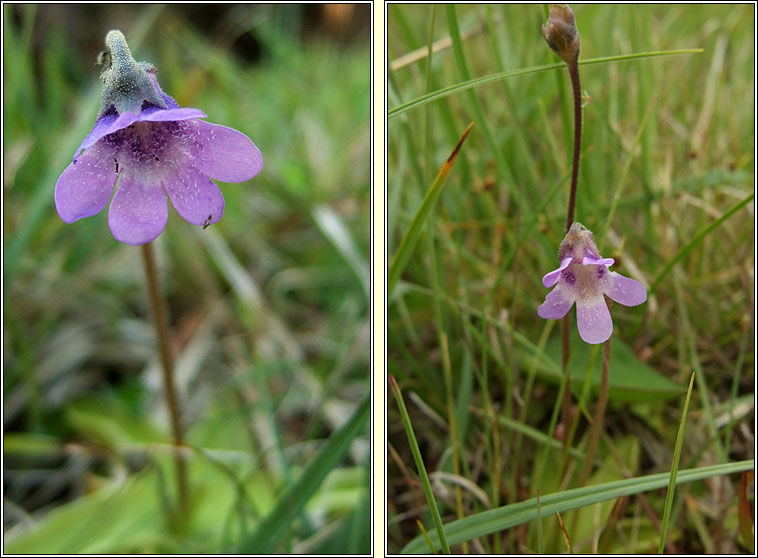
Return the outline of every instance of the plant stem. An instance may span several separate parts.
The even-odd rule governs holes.
[[[458,440],[457,425],[455,413],[455,399],[453,394],[451,365],[449,353],[447,334],[443,332],[440,336],[443,364],[444,381],[446,392],[448,420],[449,424],[453,467],[453,471],[456,476],[461,476],[461,470],[458,447]],[[461,487],[456,484],[455,491],[455,497],[457,514],[459,518],[464,518]],[[462,544],[462,554],[468,554],[468,543],[467,541]]]
[[[608,381],[611,350],[611,340],[610,338],[604,342],[603,353],[603,360],[601,381],[596,410],[592,426],[586,457],[580,477],[578,486],[583,487],[592,469],[595,454],[600,434],[602,430],[608,394]],[[608,302],[609,312],[612,305]]]
[[[154,254],[151,242],[141,246],[150,301],[154,318],[162,367],[164,388],[164,395],[169,411],[172,430],[173,443],[175,447],[174,454],[177,480],[178,506],[176,517],[183,517],[187,509],[187,499],[188,491],[185,459],[181,449],[184,444],[184,439],[179,400],[175,388],[173,372],[173,361],[170,343],[167,316],[167,306],[160,289]]]
[[[569,334],[570,330],[569,315],[563,317],[561,322],[562,336],[562,370],[565,377],[565,384],[563,396],[561,419],[562,423],[563,447],[564,454],[567,450],[567,445],[569,438],[568,434],[569,432],[571,419],[570,415],[571,397],[570,386],[571,388],[571,378],[568,367],[568,363],[570,359],[570,341]]]
[[[673,460],[671,468],[670,477],[661,524],[661,531],[658,550],[658,554],[662,554],[667,541],[667,531],[670,518],[672,514],[673,499],[675,490],[680,461],[688,408],[696,374],[694,370],[691,375],[688,389],[683,408],[674,450]]]
[[[574,105],[574,140],[573,151],[572,174],[566,224],[566,233],[569,230],[574,220],[575,202],[577,188],[581,146],[582,117],[581,108],[581,93],[578,60],[578,50],[577,56],[567,63],[567,66],[571,80]],[[567,314],[562,320],[563,352],[562,356],[563,372],[566,377],[566,384],[564,395],[562,413],[562,420],[564,439],[564,451],[565,453],[570,425],[570,406],[571,402],[570,381],[570,375],[568,367],[568,363],[570,356],[569,329],[570,325]]]
[[[451,554],[450,549],[439,511],[431,486],[412,425],[402,395],[401,391],[394,377],[391,374],[389,379],[391,388],[395,397],[404,427],[409,441],[411,452],[413,456],[430,511],[436,530],[435,534],[440,544],[443,554]]]
[[[572,174],[569,200],[567,216],[566,231],[568,232],[574,219],[575,202],[578,179],[581,147],[582,120],[581,93],[578,59],[578,52],[577,57],[567,65],[571,81],[574,105],[574,140],[573,151]]]

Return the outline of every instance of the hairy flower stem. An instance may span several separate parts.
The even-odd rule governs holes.
[[[578,180],[581,146],[582,120],[582,104],[578,58],[577,54],[577,58],[567,62],[568,69],[571,81],[572,87],[574,106],[574,140],[573,151],[572,174],[566,224],[566,231],[568,232],[574,220],[575,200]]]
[[[602,376],[596,409],[591,429],[589,442],[586,457],[579,479],[578,487],[584,486],[591,472],[600,434],[602,430],[603,425],[608,393],[608,382],[611,348],[611,340],[610,338],[604,342],[603,351]],[[609,311],[611,306],[609,301]]]
[[[571,80],[574,104],[574,138],[572,172],[566,227],[567,233],[574,221],[574,215],[581,147],[582,115],[580,84],[578,60],[578,52],[576,57],[566,62]],[[563,338],[562,351],[562,366],[565,377],[565,385],[561,417],[564,436],[564,452],[568,439],[568,433],[570,426],[570,415],[571,395],[570,388],[571,380],[568,365],[570,354],[569,332],[570,328],[568,316],[562,318],[562,334]]]
[[[542,27],[542,33],[549,47],[567,66],[572,86],[574,105],[574,136],[572,176],[569,200],[566,230],[568,232],[573,222],[581,145],[581,94],[578,59],[580,52],[580,35],[575,22],[575,17],[570,7],[566,4],[548,4],[548,20]]]
[[[188,489],[185,458],[181,450],[184,445],[184,436],[181,421],[181,413],[179,401],[175,388],[173,372],[173,360],[170,346],[166,303],[161,293],[152,245],[152,243],[142,244],[142,252],[149,296],[154,318],[162,367],[165,399],[169,410],[172,430],[173,443],[175,447],[174,455],[176,471],[178,500],[178,507],[174,519],[181,521],[187,511]]]
[[[568,232],[574,220],[575,202],[578,180],[581,146],[582,119],[581,92],[577,49],[576,56],[568,59],[566,62],[571,82],[574,105],[574,136],[572,170],[572,174],[567,214],[566,231]],[[568,433],[570,426],[570,411],[571,398],[570,385],[571,381],[568,366],[570,355],[569,332],[569,324],[568,315],[562,319],[563,345],[563,372],[566,377],[562,413],[562,421],[564,436],[564,450],[566,449],[565,445],[568,440]]]

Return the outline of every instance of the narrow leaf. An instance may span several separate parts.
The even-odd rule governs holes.
[[[708,234],[714,230],[726,220],[744,206],[754,199],[754,192],[728,210],[718,219],[707,226],[702,230],[670,260],[653,281],[649,290],[650,296],[654,293],[661,282],[675,264],[685,256]]]
[[[453,94],[489,83],[517,76],[563,68],[565,63],[556,63],[529,67],[497,73],[473,79],[444,88],[421,96],[388,111],[388,118],[392,118],[412,109]],[[589,59],[580,61],[579,66],[646,58],[703,52],[703,49],[681,49],[677,50],[648,52]]]
[[[345,425],[332,434],[324,446],[298,480],[288,488],[271,511],[258,525],[252,535],[243,540],[239,549],[241,554],[269,554],[275,552],[279,543],[288,532],[293,520],[317,490],[328,473],[333,470],[349,448],[351,443],[361,432],[368,421],[370,408],[370,396],[366,396]]]
[[[422,484],[436,529],[433,532],[435,536],[434,544],[439,545],[445,554],[451,554],[450,549],[445,536],[445,531],[443,527],[441,518],[426,470],[407,410],[403,400],[402,393],[394,377],[390,375],[390,384],[398,406],[403,424],[409,441],[410,446]],[[424,549],[424,544],[430,545],[430,538],[424,533],[422,538],[418,536],[415,540],[421,541],[421,549],[419,552]],[[440,533],[441,537],[437,535]]]
[[[605,483],[551,494],[540,498],[542,516],[546,517],[558,512],[563,513],[567,511],[629,495],[655,490],[667,486],[671,474],[667,472]],[[536,498],[528,500],[474,514],[464,518],[450,522],[444,526],[446,537],[450,545],[477,538],[537,519],[537,511]],[[754,469],[754,459],[680,471],[676,480],[677,485],[719,475],[730,474]],[[403,554],[417,554],[425,551],[428,547],[422,536],[418,536],[402,549]],[[439,540],[436,531],[430,531],[428,535],[435,547],[439,548]]]
[[[676,441],[672,466],[667,494],[662,521],[661,534],[659,542],[658,553],[662,554],[665,545],[668,525],[672,508],[678,470],[680,460],[687,414],[689,404],[695,375],[693,371],[684,404]]]
[[[448,175],[454,163],[460,148],[473,125],[473,121],[466,129],[449,157],[440,170],[422,202],[402,240],[398,249],[391,263],[388,276],[387,299],[390,299],[395,286],[406,266],[420,237],[423,227],[439,197]]]

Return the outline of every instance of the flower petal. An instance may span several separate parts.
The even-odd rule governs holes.
[[[585,256],[582,261],[582,265],[586,266],[589,265],[607,265],[605,266],[613,265],[616,261],[612,258],[597,258],[593,256]]]
[[[547,295],[544,303],[538,307],[537,314],[544,319],[559,319],[565,316],[569,311],[574,303],[575,299],[571,290],[564,288],[560,283],[556,288]]]
[[[179,108],[179,106],[173,98],[168,95],[163,91],[158,83],[156,75],[156,69],[148,64],[142,63],[145,70],[150,80],[157,92],[160,97],[166,104],[170,108]]]
[[[217,185],[206,176],[196,169],[190,166],[184,166],[174,165],[170,172],[169,177],[163,184],[164,188],[177,212],[186,220],[195,225],[209,225],[218,222],[223,215],[224,207],[224,198]]]
[[[637,281],[614,272],[610,272],[608,282],[609,288],[605,288],[605,294],[616,302],[626,306],[635,306],[641,304],[647,300],[647,293],[643,285]]]
[[[118,115],[115,111],[111,111],[98,119],[92,129],[84,139],[75,153],[73,160],[76,161],[78,156],[81,151],[90,147],[96,143],[101,138],[109,132],[107,132],[117,119]]]
[[[591,298],[584,302],[581,299],[577,300],[577,324],[580,336],[585,342],[592,344],[597,344],[605,341],[610,338],[613,330],[613,326],[612,319],[604,298],[601,296]]]
[[[187,124],[192,127],[187,136],[192,143],[188,144],[190,156],[195,167],[214,179],[226,182],[243,182],[252,178],[262,170],[262,157],[261,153],[251,140],[244,134],[231,128],[198,120]]]
[[[75,162],[70,164],[63,172],[56,183],[55,192],[55,200],[56,208],[62,220],[67,223],[71,223],[79,219],[97,214],[105,208],[113,192],[117,177],[113,153],[102,146],[96,146],[86,152]]]
[[[559,268],[543,276],[542,281],[543,285],[547,288],[552,287],[558,280],[562,271],[570,264],[573,258],[569,256],[563,259]]]
[[[124,172],[121,179],[109,209],[108,222],[113,235],[118,241],[133,245],[140,245],[151,241],[158,237],[166,226],[168,213],[166,195],[160,184],[144,181],[145,177]]]
[[[172,109],[161,109],[142,112],[137,120],[142,121],[153,121],[157,122],[178,121],[187,120],[195,118],[205,118],[208,116],[199,109],[191,108],[176,108]]]
[[[74,159],[75,161],[79,152],[92,146],[105,136],[126,128],[136,122],[141,121],[154,121],[158,122],[186,120],[196,118],[206,118],[205,114],[198,109],[190,108],[158,109],[151,107],[139,115],[129,112],[118,115],[113,112],[107,113],[100,118],[77,150]]]

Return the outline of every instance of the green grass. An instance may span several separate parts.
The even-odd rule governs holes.
[[[241,6],[226,9],[224,33],[201,34],[179,6],[104,6],[93,19],[83,7],[67,7],[76,22],[69,35],[52,6],[6,5],[4,15],[4,358],[5,492],[8,509],[4,551],[19,553],[93,553],[235,552],[243,540],[260,542],[276,552],[366,552],[370,541],[368,395],[369,388],[370,128],[370,51],[368,39],[340,42],[318,33],[300,34],[301,7]],[[173,211],[156,247],[162,284],[168,300],[188,442],[194,450],[188,460],[192,513],[181,531],[169,529],[165,504],[175,487],[156,350],[139,250],[115,241],[107,227],[107,212],[67,225],[60,220],[53,203],[54,184],[93,124],[102,88],[94,61],[109,28],[121,28],[136,59],[155,63],[162,88],[182,106],[201,108],[211,122],[236,128],[251,137],[263,153],[264,170],[249,183],[220,185],[227,205],[221,222],[204,231],[185,222]],[[235,39],[257,41],[260,57],[252,62],[230,47]],[[287,523],[274,532],[260,528],[283,516]]]
[[[390,385],[408,437],[409,444],[415,463],[418,474],[422,484],[432,518],[435,526],[435,530],[441,549],[444,554],[450,554],[451,552],[446,539],[440,516],[423,460],[418,446],[401,392],[394,378],[390,376]],[[427,542],[428,540],[427,533],[421,532]]]
[[[388,372],[395,376],[406,398],[410,419],[428,473],[460,471],[461,503],[452,485],[433,485],[444,525],[474,525],[488,509],[469,484],[485,492],[494,511],[541,495],[541,531],[532,505],[528,521],[503,525],[463,539],[447,533],[452,549],[496,553],[565,552],[566,546],[547,495],[561,495],[581,468],[601,361],[575,339],[571,370],[573,401],[581,401],[567,458],[568,484],[560,485],[561,446],[554,442],[561,383],[560,329],[537,317],[536,309],[548,292],[539,279],[557,266],[556,252],[563,235],[570,169],[571,105],[567,73],[542,39],[543,7],[514,5],[437,7],[393,4],[388,9],[389,92],[388,121],[388,261],[404,250],[401,241],[409,230],[419,239],[391,291],[388,310]],[[609,402],[596,463],[612,465],[590,477],[589,485],[660,474],[664,480],[645,496],[633,494],[620,518],[612,516],[613,502],[597,503],[563,516],[575,552],[589,552],[605,527],[601,543],[609,552],[654,552],[658,544],[668,481],[687,384],[694,370],[696,381],[681,450],[680,482],[684,470],[751,458],[751,441],[744,430],[752,411],[731,415],[741,397],[754,397],[754,351],[744,340],[753,335],[754,108],[743,96],[753,89],[753,6],[660,6],[578,5],[574,11],[581,38],[580,72],[586,97],[576,219],[595,232],[602,255],[615,258],[614,270],[643,282],[651,296],[642,307],[615,306]],[[737,475],[719,478],[715,497],[702,481],[679,486],[667,513],[669,546],[681,553],[744,552],[737,539]],[[398,455],[388,460],[389,552],[429,550],[415,522],[432,525],[417,477],[406,477],[414,464],[396,407],[388,405],[388,442]],[[475,123],[433,208],[419,223],[419,209],[436,173],[470,121]],[[712,506],[714,521],[688,502]]]
[[[661,537],[658,548],[658,553],[662,554],[666,541],[667,531],[676,484],[681,453],[682,444],[683,444],[687,413],[695,375],[693,371],[689,384],[675,445],[674,456],[672,465],[661,527]]]
[[[568,511],[595,503],[666,487],[670,479],[669,473],[663,473],[570,490],[546,496],[537,497],[515,504],[472,515],[464,519],[455,521],[446,526],[445,530],[451,542],[456,543],[477,538],[487,534],[496,532],[537,519],[542,515]],[[681,471],[680,476],[675,480],[676,484],[691,482],[713,476],[750,470],[754,468],[754,460],[749,460],[723,465],[704,467],[694,470]],[[426,540],[419,535],[403,549],[403,553],[416,554],[423,550]],[[432,531],[427,534],[435,547],[439,546],[437,533]]]

